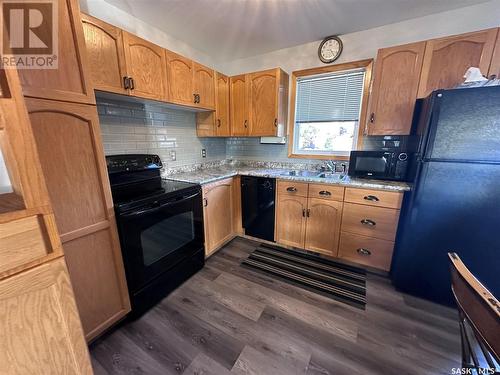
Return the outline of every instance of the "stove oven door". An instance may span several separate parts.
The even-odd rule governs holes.
[[[118,214],[117,219],[129,290],[133,293],[138,291],[164,272],[173,268],[178,263],[203,248],[204,242],[201,190],[175,196],[164,201],[157,201],[145,207],[138,208],[132,211]]]

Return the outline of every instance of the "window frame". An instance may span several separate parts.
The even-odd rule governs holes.
[[[291,77],[292,81],[290,103],[290,118],[288,132],[288,158],[314,159],[327,160],[331,159],[342,160],[349,160],[349,156],[337,154],[306,154],[294,153],[294,145],[295,141],[294,137],[295,125],[296,101],[297,78],[302,77],[348,70],[363,68],[365,69],[364,86],[362,97],[358,130],[358,135],[356,147],[357,149],[361,146],[363,136],[365,133],[367,115],[373,64],[373,59],[366,59],[357,61],[301,70],[292,72]]]

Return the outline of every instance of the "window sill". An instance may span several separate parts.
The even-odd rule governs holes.
[[[350,157],[345,155],[325,154],[297,154],[289,153],[288,156],[290,158],[306,159],[325,160],[340,160],[345,161],[349,160]]]

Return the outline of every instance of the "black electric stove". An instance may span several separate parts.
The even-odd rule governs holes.
[[[161,178],[160,172],[162,165],[160,158],[156,155],[136,154],[106,156],[106,158],[126,273],[133,314],[138,316],[165,296],[193,274],[204,266],[204,238],[201,189],[200,185]]]

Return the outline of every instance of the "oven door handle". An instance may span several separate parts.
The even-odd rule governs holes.
[[[199,195],[200,193],[198,192],[196,193],[182,198],[182,199],[169,202],[166,203],[159,206],[142,210],[140,210],[125,214],[121,215],[121,217],[126,218],[137,217],[152,213],[154,213],[166,207],[182,203],[191,199]]]

